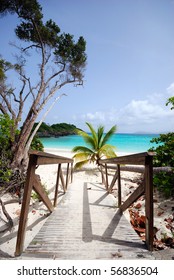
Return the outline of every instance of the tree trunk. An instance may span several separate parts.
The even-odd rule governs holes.
[[[33,132],[34,133],[31,133],[32,129],[38,114],[34,114],[32,115],[33,112],[31,110],[31,114],[29,113],[25,123],[22,129],[17,143],[15,143],[14,154],[12,163],[12,167],[15,168],[23,169],[24,171],[27,169],[28,163],[28,153],[33,139],[39,128],[46,117],[55,104],[62,96],[66,96],[67,95],[63,93],[54,100],[54,101],[45,113]]]
[[[144,173],[145,167],[143,166],[122,166],[120,167],[121,171],[127,171],[131,172]],[[172,172],[173,168],[171,167],[166,166],[164,167],[153,167],[153,173],[156,174],[160,172]]]
[[[24,160],[24,155],[28,153],[28,151],[26,151],[26,147],[22,144],[21,145],[17,145],[17,146],[14,152],[12,161],[11,166],[13,169],[17,169],[15,168],[22,170],[20,171],[25,171],[27,169],[27,165],[28,165],[26,160]],[[23,138],[23,139],[25,143],[25,136],[23,137],[22,136],[21,141],[22,139]]]
[[[32,130],[34,124],[37,117],[37,114],[35,114],[25,122],[25,124],[22,128],[19,136],[17,140],[14,144],[12,148],[13,152],[13,156],[11,166],[13,169],[17,168],[25,171],[27,167],[28,159],[24,156],[27,154],[28,156],[29,147],[26,145]]]

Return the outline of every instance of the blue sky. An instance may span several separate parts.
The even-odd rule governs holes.
[[[43,8],[44,20],[51,18],[60,26],[62,32],[73,34],[75,39],[82,35],[85,39],[87,43],[87,65],[85,73],[84,86],[80,87],[66,86],[62,90],[56,94],[66,93],[67,97],[62,97],[54,107],[47,117],[45,122],[49,124],[63,122],[72,123],[81,128],[86,129],[85,121],[90,122],[96,127],[101,124],[108,130],[111,126],[116,124],[118,128],[117,132],[144,132],[159,133],[173,131],[174,123],[174,112],[170,108],[165,106],[167,98],[174,95],[174,0],[72,0],[65,0],[61,1],[53,0],[41,0],[39,1]],[[12,51],[12,47],[7,45],[9,41],[13,39],[13,32],[15,21],[15,17],[9,16],[0,20],[1,24],[0,35],[2,39],[0,46],[0,53],[7,59]]]

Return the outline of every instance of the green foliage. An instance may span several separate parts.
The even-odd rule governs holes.
[[[151,143],[155,143],[159,145],[159,146],[155,148],[153,146],[150,150],[150,151],[154,151],[156,152],[156,156],[154,158],[154,166],[169,166],[174,167],[174,133],[169,133],[165,134],[159,134],[161,135],[157,138],[153,138],[151,141]]]
[[[61,136],[65,135],[76,134],[77,127],[72,124],[62,123],[60,123],[54,124],[50,126],[43,122],[40,127],[37,133],[37,135],[41,136]],[[36,127],[37,123],[35,123],[33,129]]]
[[[174,133],[170,133],[166,134],[161,134],[158,138],[154,138],[150,141],[153,143],[160,144],[157,148],[151,148],[150,151],[153,151],[157,153],[154,157],[154,161],[153,163],[155,167],[162,167],[166,166],[173,167],[173,171],[169,172],[162,172],[162,171],[159,173],[154,175],[154,186],[158,188],[159,191],[163,193],[166,197],[173,196],[174,196]]]
[[[174,172],[161,172],[159,173],[154,175],[154,177],[153,181],[154,185],[160,192],[164,194],[166,198],[170,197],[174,197]]]
[[[12,14],[16,13],[21,20],[21,22],[15,30],[17,37],[21,40],[28,42],[33,42],[35,47],[39,49],[44,45],[54,48],[53,52],[55,57],[55,63],[57,64],[66,65],[66,67],[73,78],[82,81],[83,75],[82,69],[85,67],[85,63],[87,58],[85,52],[86,46],[86,42],[82,36],[75,42],[72,35],[64,33],[60,34],[60,29],[54,21],[50,19],[44,25],[43,18],[42,9],[37,0],[26,0],[22,1],[14,0],[2,0],[0,4],[0,13],[3,15],[9,12]]]
[[[171,105],[171,110],[173,110],[174,108],[174,96],[172,97],[170,97],[167,102],[166,105]]]
[[[87,58],[85,52],[86,47],[86,43],[83,37],[81,36],[77,42],[76,44],[74,40],[72,35],[64,33],[60,35],[58,45],[57,45],[54,53],[56,58],[56,62],[61,60],[63,64],[64,63],[69,64],[69,70],[71,74],[74,78],[79,78],[77,79],[82,80],[83,77],[82,70],[85,66],[85,63]]]
[[[15,0],[1,0],[0,5],[0,12],[2,15],[6,15],[7,13],[8,12],[12,14],[13,14],[17,13],[19,17],[30,19],[32,18],[37,21],[41,20],[42,16],[43,16],[41,12],[42,12],[42,9],[37,0],[21,0],[23,1]]]
[[[4,70],[4,60],[0,59],[0,80],[1,82],[4,81],[5,77],[6,78]]]
[[[107,144],[108,141],[116,131],[116,126],[113,126],[105,135],[104,132],[104,128],[103,126],[99,126],[97,130],[97,132],[90,123],[86,123],[89,129],[90,129],[91,135],[83,131],[79,130],[78,129],[78,134],[82,136],[87,145],[88,146],[78,146],[74,147],[72,151],[75,153],[74,158],[76,162],[75,167],[73,168],[77,169],[81,168],[83,166],[88,163],[94,163],[98,164],[98,161],[103,157],[107,158],[116,157],[115,150],[114,152],[115,147],[109,144]]]
[[[4,182],[9,182],[12,171],[10,168],[10,164],[12,155],[11,150],[11,142],[15,140],[11,137],[11,130],[12,130],[14,126],[14,122],[12,121],[8,115],[1,115],[0,113],[0,185]]]
[[[52,132],[52,131],[51,127],[44,122],[43,122],[40,127],[39,126],[38,132],[43,132],[47,131],[48,132]],[[38,124],[39,123],[35,123],[33,127],[33,131],[35,128]]]
[[[36,136],[35,136],[31,144],[31,147],[29,147],[33,150],[42,151],[44,151],[44,147],[42,143],[38,137]]]
[[[48,20],[45,25],[41,22],[42,21],[38,22],[38,30],[40,34],[38,37],[38,35],[33,28],[33,26],[32,22],[22,22],[16,29],[16,34],[19,39],[26,41],[37,43],[41,40],[39,39],[42,38],[42,43],[43,43],[52,47],[55,47],[59,40],[58,37],[58,33],[60,32],[60,28],[51,20]]]
[[[12,132],[14,126],[14,122],[10,118],[8,115],[4,115],[0,114],[0,150],[1,152],[4,151],[8,152],[9,148],[10,150],[10,145],[13,140],[14,142],[14,139],[11,132]]]
[[[10,118],[7,114],[5,115],[0,114],[0,187],[6,183],[10,182],[11,176],[13,175],[13,171],[10,167],[12,156],[13,156],[11,146],[12,146],[12,142],[15,141],[15,137],[19,134],[19,131],[14,129],[14,121],[10,119]],[[31,145],[31,149],[36,150],[43,151],[43,145],[40,140],[36,137],[35,137]]]
[[[63,123],[57,123],[59,124],[55,124],[51,125],[51,127],[52,131],[57,132],[66,133],[73,134],[75,133],[77,128],[75,128],[77,127],[71,124]]]

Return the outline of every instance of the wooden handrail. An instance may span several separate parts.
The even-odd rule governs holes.
[[[24,191],[22,204],[20,217],[17,238],[15,256],[18,256],[22,253],[24,244],[24,238],[26,229],[29,206],[31,194],[33,188],[38,194],[43,202],[51,213],[54,209],[57,203],[57,200],[59,180],[60,179],[65,193],[67,189],[69,178],[69,172],[71,177],[72,182],[72,171],[73,159],[60,156],[48,153],[36,151],[29,151],[29,162],[27,172],[27,176]],[[48,197],[38,177],[35,173],[35,171],[38,165],[45,165],[47,164],[58,164],[58,170],[56,184],[54,200],[53,205]],[[67,163],[66,181],[64,181],[63,173],[62,172],[61,165]],[[71,163],[71,171],[69,166]]]
[[[117,179],[118,185],[118,206],[121,211],[125,211],[132,204],[143,194],[145,193],[145,205],[146,227],[146,244],[149,251],[153,251],[153,156],[156,154],[152,152],[145,152],[141,153],[123,156],[107,159],[103,159],[99,160],[99,163],[102,174],[102,182],[104,182],[107,192],[111,192],[114,185]],[[121,165],[127,165],[125,164],[132,165],[144,165],[144,171],[143,169],[144,177],[144,185],[137,188],[128,198],[122,205],[121,200],[121,177],[120,175]],[[116,170],[111,183],[109,187],[108,180],[108,175],[107,171],[109,167]],[[105,179],[102,169],[104,168],[105,172]],[[112,167],[108,165],[112,163]]]

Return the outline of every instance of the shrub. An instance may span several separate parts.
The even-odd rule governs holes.
[[[23,187],[23,185],[25,174],[21,174],[21,177],[17,172],[19,171],[15,170],[11,170],[12,151],[11,147],[14,140],[15,142],[15,138],[19,133],[19,131],[14,128],[14,124],[13,120],[10,119],[9,115],[4,115],[0,114],[0,191],[9,185],[10,182],[12,186],[12,189],[15,184],[14,182],[19,183],[20,180],[22,182],[20,187]],[[43,145],[39,139],[38,137],[34,137],[34,138],[31,145],[31,149],[36,150],[43,151]]]
[[[5,183],[10,181],[10,179],[12,172],[10,165],[12,155],[11,148],[11,142],[15,139],[12,139],[11,132],[11,131],[14,127],[14,123],[13,122],[8,115],[0,115],[0,188]]]
[[[31,149],[33,150],[44,151],[44,147],[42,143],[38,137],[36,136],[35,136],[31,144]]]
[[[174,196],[174,133],[169,133],[165,134],[161,134],[158,138],[153,138],[150,143],[155,143],[159,145],[159,146],[155,148],[153,147],[149,150],[156,152],[156,156],[155,154],[154,159],[153,165],[156,167],[161,167],[168,166],[173,168],[173,171],[169,172],[162,172],[162,171],[159,173],[154,175],[154,186],[167,197],[172,196]]]

